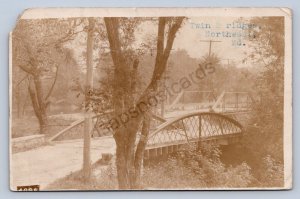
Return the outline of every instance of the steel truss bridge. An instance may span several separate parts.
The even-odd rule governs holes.
[[[145,152],[145,159],[147,159],[171,153],[176,151],[183,145],[194,143],[209,142],[226,145],[231,143],[238,142],[243,134],[243,122],[240,121],[241,115],[248,115],[251,109],[252,98],[248,93],[240,92],[223,92],[214,102],[213,104],[209,103],[210,109],[206,107],[198,109],[199,108],[194,108],[194,110],[186,112],[181,112],[177,110],[175,116],[166,119],[156,115],[153,115],[152,120],[153,120],[151,129],[147,140],[147,144]],[[60,141],[70,139],[83,138],[84,128],[84,118],[75,122],[65,129],[61,131],[51,138],[50,141]],[[111,136],[113,132],[102,125],[110,119],[110,113],[104,113],[106,114],[94,115],[93,118],[94,129],[93,127],[92,137]],[[177,103],[173,103],[173,107]]]
[[[188,144],[206,142],[214,143],[224,145],[229,145],[227,144],[238,142],[243,134],[243,126],[239,122],[235,120],[231,117],[223,114],[217,113],[196,111],[196,112],[185,114],[178,117],[172,119],[158,126],[157,129],[150,133],[148,138],[147,145],[145,153],[145,159],[150,159],[154,157],[163,155],[171,153],[176,151],[182,146]]]

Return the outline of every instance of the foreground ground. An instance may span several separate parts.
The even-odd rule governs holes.
[[[10,182],[12,191],[16,189],[16,186],[29,185],[39,185],[42,190],[57,179],[64,177],[68,175],[73,172],[80,170],[82,166],[82,160],[83,144],[82,140],[75,140],[71,141],[63,142],[58,142],[45,146],[28,151],[23,152],[19,153],[13,154],[10,161],[11,175]],[[94,139],[93,138],[91,146],[91,157],[92,163],[94,163],[101,158],[101,153],[114,153],[115,149],[115,143],[112,137],[104,137],[100,138]]]

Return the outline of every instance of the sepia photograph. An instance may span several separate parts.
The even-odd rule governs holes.
[[[9,139],[10,151],[10,190],[15,191],[95,191],[118,190],[235,190],[292,189],[292,14],[290,9],[284,8],[36,8],[25,10],[20,16],[10,34],[10,131]]]

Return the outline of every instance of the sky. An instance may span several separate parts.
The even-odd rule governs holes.
[[[210,44],[209,40],[213,40],[211,48],[211,53],[214,53],[218,55],[223,63],[234,62],[236,63],[238,67],[250,67],[252,63],[242,62],[245,57],[245,53],[250,52],[249,43],[245,37],[241,37],[241,33],[246,36],[249,28],[255,28],[255,24],[251,24],[248,19],[244,19],[233,17],[198,17],[196,18],[190,18],[185,21],[176,36],[173,46],[173,50],[182,49],[186,50],[191,57],[196,58],[200,58],[208,53]],[[140,26],[139,33],[144,36],[140,36],[140,40],[149,35],[157,36],[157,24],[147,22]]]
[[[186,49],[190,56],[196,58],[203,56],[209,52],[209,47],[210,43],[209,40],[216,41],[211,43],[211,53],[214,53],[221,57],[222,61],[227,63],[228,60],[233,61],[241,67],[249,65],[247,63],[243,65],[242,60],[246,56],[243,54],[249,50],[248,41],[243,37],[237,36],[240,34],[247,34],[247,29],[245,29],[249,27],[247,20],[239,20],[238,18],[214,17],[203,17],[199,18],[191,18],[187,20],[182,28],[178,34],[174,44],[174,49],[181,48]],[[233,34],[236,34],[236,37],[233,37]],[[237,20],[242,21],[237,23]]]
[[[211,53],[217,54],[220,57],[223,64],[234,62],[237,67],[250,67],[252,63],[244,63],[242,61],[245,57],[245,52],[249,52],[249,42],[244,37],[232,37],[232,34],[246,34],[248,30],[247,28],[253,28],[253,24],[250,25],[249,19],[232,17],[193,17],[185,20],[184,23],[176,35],[173,46],[173,50],[185,49],[192,58],[200,58],[209,53],[209,40],[213,40],[211,48]],[[144,21],[136,30],[136,46],[140,46],[140,44],[145,42],[149,38],[155,39],[157,35],[157,23],[153,23],[152,21]],[[74,52],[80,65],[85,63],[85,61],[79,58],[86,47],[83,41],[86,41],[86,34],[82,33],[74,40],[70,46],[72,49],[76,49]],[[98,57],[98,52],[94,51],[94,57]],[[155,48],[156,44],[154,40],[151,45]],[[237,40],[237,43],[232,43]]]

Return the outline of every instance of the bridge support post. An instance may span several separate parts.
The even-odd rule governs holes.
[[[144,174],[144,159],[140,160],[142,161],[141,164],[141,176],[145,175]]]
[[[174,145],[173,148],[173,152],[177,152],[178,150],[178,145]]]
[[[149,149],[145,149],[144,153],[143,162],[142,163],[143,167],[146,165],[150,164],[149,163],[150,158],[149,153]]]
[[[168,156],[168,146],[164,147],[162,149],[162,154],[164,157]]]
[[[160,146],[158,149],[157,156],[162,156],[163,154],[162,148]]]
[[[199,133],[198,137],[199,135],[197,150],[200,150],[201,146],[201,142],[202,132],[201,133],[202,129],[202,119],[200,115],[198,116],[199,122],[199,130],[198,128],[199,132]]]
[[[149,149],[146,149],[144,152],[144,159],[149,159]]]
[[[151,149],[149,149],[149,156],[150,160],[151,158],[155,158],[157,155],[157,149],[155,148]]]
[[[226,106],[225,108],[226,101],[225,100],[226,96],[226,92],[223,97],[222,110],[224,113],[225,111]]]
[[[223,127],[222,120],[218,119],[219,126],[222,136],[224,134],[223,129]]]
[[[168,146],[168,153],[173,153],[173,145],[169,145],[171,146]]]
[[[236,93],[236,105],[235,106],[237,111],[239,107],[238,105],[239,101],[238,97],[239,99],[239,93]]]

